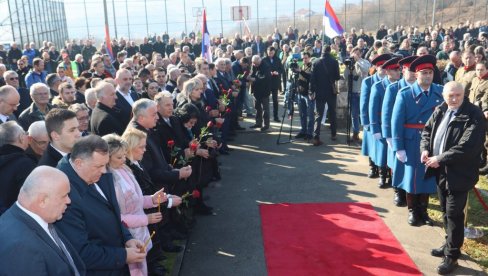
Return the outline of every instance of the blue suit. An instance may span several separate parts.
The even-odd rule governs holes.
[[[97,183],[107,199],[104,199],[94,186],[89,187],[87,183],[79,177],[72,167],[68,160],[69,154],[59,161],[57,168],[67,175],[70,181],[71,190],[70,193],[71,203],[66,210],[62,219],[56,223],[56,225],[76,249],[79,254],[85,263],[88,275],[128,275],[129,271],[126,262],[126,256],[125,243],[132,238],[130,232],[122,225],[120,212],[115,193],[112,174],[110,173],[103,174]]]
[[[386,90],[382,106],[381,123],[381,129],[382,137],[386,139],[387,138],[392,138],[391,125],[391,120],[394,104],[398,93],[401,89],[411,85],[403,78],[398,81],[394,83],[389,85]],[[390,168],[396,173],[394,166],[396,157],[395,156],[395,152],[388,146],[387,155],[387,166]]]
[[[436,187],[435,178],[424,179],[425,169],[425,165],[420,162],[420,143],[423,126],[428,120],[434,111],[435,107],[443,103],[442,91],[443,87],[436,84],[430,85],[428,96],[424,95],[422,90],[418,83],[414,83],[411,87],[405,87],[399,91],[394,106],[392,116],[392,142],[394,151],[405,150],[406,152],[407,160],[404,164],[404,173],[402,179],[392,179],[399,182],[392,185],[402,189],[411,194],[427,194],[436,192]],[[395,164],[394,168],[403,164]],[[397,158],[394,162],[400,162]]]
[[[64,276],[75,275],[71,267],[67,258],[58,246],[42,227],[31,217],[17,206],[17,204],[13,204],[0,218],[0,257],[0,275],[43,275]],[[86,274],[85,267],[82,260],[75,249],[63,234],[57,231],[59,237],[62,241],[70,255],[81,276]]]
[[[381,80],[377,73],[373,75],[364,79],[363,80],[361,85],[360,102],[360,119],[363,126],[363,137],[361,153],[365,156],[371,156],[375,150],[374,147],[375,146],[369,124],[370,124],[369,117],[369,106],[370,94],[373,84]]]
[[[379,133],[381,134],[381,119],[383,99],[384,99],[386,89],[391,83],[387,76],[383,80],[376,83],[372,86],[369,104],[370,131],[372,134]],[[377,140],[372,137],[375,144],[375,148],[374,157],[371,157],[373,161],[377,166],[381,167],[385,167],[387,163],[387,144],[385,138],[383,137]]]

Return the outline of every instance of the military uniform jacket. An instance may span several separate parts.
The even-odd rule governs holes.
[[[375,74],[369,77],[368,77],[363,80],[361,85],[360,100],[360,119],[364,129],[361,153],[366,156],[370,156],[370,152],[374,152],[374,143],[371,131],[369,126],[370,122],[369,117],[369,105],[370,95],[371,89],[374,83],[381,81],[379,74]]]
[[[420,142],[422,129],[434,111],[435,107],[443,103],[442,90],[442,86],[436,84],[432,84],[429,89],[428,96],[424,94],[422,89],[416,82],[410,87],[406,87],[399,91],[394,106],[392,116],[392,142],[394,151],[405,150],[407,158],[404,164],[404,171],[403,178],[397,186],[403,189],[408,193],[418,194],[419,193],[434,193],[436,190],[435,178],[424,179],[425,165],[420,162]],[[394,162],[400,162],[398,159]]]
[[[472,69],[466,70],[466,67],[462,67],[457,70],[455,77],[455,81],[459,82],[463,85],[465,93],[465,96],[469,97],[470,90],[472,83],[473,79],[477,76],[474,70],[473,71],[474,67]]]
[[[372,86],[369,104],[369,108],[370,128],[372,134],[379,133],[381,134],[381,122],[382,106],[385,94],[386,89],[391,83],[387,76],[381,81],[377,82]],[[387,147],[386,140],[382,138],[378,140],[374,139],[375,147],[375,151],[374,156],[370,155],[372,160],[374,161],[376,165],[382,167],[386,166],[387,158]]]

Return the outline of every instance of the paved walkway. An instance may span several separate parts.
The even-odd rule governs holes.
[[[208,188],[206,194],[210,197],[207,203],[215,208],[216,216],[198,217],[197,225],[191,235],[180,272],[181,276],[194,275],[266,275],[266,269],[258,204],[288,202],[294,203],[313,202],[370,202],[403,246],[424,275],[437,275],[435,270],[441,259],[430,256],[430,249],[441,245],[443,241],[443,230],[438,227],[409,227],[406,221],[407,209],[395,207],[392,202],[393,191],[377,189],[377,179],[366,178],[367,166],[367,159],[361,155],[358,147],[350,147],[345,144],[345,135],[340,132],[338,141],[330,142],[330,132],[327,126],[322,134],[325,144],[317,148],[300,141],[291,144],[275,145],[280,124],[272,124],[271,132],[263,133],[249,130],[239,134],[231,147],[235,149],[230,156],[221,157],[223,181]],[[477,265],[464,256],[460,263],[463,268],[456,271],[456,275],[485,275]],[[252,121],[247,121],[241,124],[248,127]],[[298,125],[298,119],[296,115],[294,125]]]

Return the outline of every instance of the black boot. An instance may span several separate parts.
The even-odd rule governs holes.
[[[388,168],[386,167],[381,167],[379,174],[380,174],[380,178],[378,186],[379,188],[384,189],[388,188],[389,186],[387,179],[388,177]]]
[[[417,208],[418,203],[418,199],[416,194],[412,194],[408,193],[406,195],[406,200],[409,213],[408,218],[408,224],[412,226],[419,226],[420,222],[420,220],[418,212],[418,206]]]
[[[370,170],[368,174],[368,178],[377,178],[379,176],[379,172],[378,168],[371,159],[370,157],[369,162]]]
[[[424,224],[431,226],[435,225],[434,224],[428,214],[427,209],[429,201],[429,194],[420,194],[418,195],[419,199],[419,205],[418,203],[419,209],[419,214],[421,219],[421,223]]]
[[[407,205],[406,200],[406,194],[404,190],[403,189],[395,188],[394,193],[394,204],[398,207],[404,207]]]

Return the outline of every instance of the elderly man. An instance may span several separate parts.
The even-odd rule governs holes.
[[[436,108],[426,125],[422,133],[422,138],[420,146],[422,163],[427,167],[425,177],[435,178],[437,185],[437,191],[444,220],[444,226],[446,230],[446,239],[444,245],[431,251],[432,256],[443,257],[443,261],[437,268],[438,274],[446,274],[455,270],[458,265],[457,261],[461,254],[461,249],[464,239],[464,222],[465,216],[464,211],[467,201],[468,193],[475,185],[479,179],[478,168],[480,161],[480,157],[485,139],[486,123],[483,113],[479,108],[465,99],[464,89],[462,84],[455,82],[448,82],[444,88],[443,93],[444,103]]]
[[[43,153],[46,149],[49,144],[49,136],[45,125],[45,121],[36,121],[30,125],[27,132],[29,144],[29,146],[26,151],[26,153],[32,156],[36,159],[36,163],[38,163]]]
[[[20,97],[18,109],[13,113],[18,117],[22,111],[29,107],[32,101],[29,95],[29,90],[25,88],[20,87],[19,84],[19,78],[18,74],[14,71],[9,70],[11,71],[6,71],[3,75],[5,81],[7,85],[9,85],[13,87],[18,91]]]
[[[69,181],[65,174],[54,168],[42,166],[33,170],[27,178],[20,191],[17,201],[5,214],[0,217],[0,241],[2,245],[0,249],[2,256],[0,260],[0,275],[46,275],[61,276],[70,275],[77,276],[86,274],[85,266],[75,249],[64,235],[58,231],[54,223],[61,219],[70,201],[69,195],[70,189]],[[11,254],[19,249],[19,244],[22,244],[22,254]]]
[[[267,64],[263,63],[259,55],[254,55],[252,58],[252,68],[250,77],[251,85],[251,90],[255,98],[256,117],[256,121],[254,125],[249,128],[261,128],[261,131],[265,131],[269,129],[270,123],[270,114],[269,101],[270,91],[269,86],[271,75],[271,73]]]
[[[23,182],[27,176],[36,166],[36,161],[30,156],[24,153],[28,146],[28,138],[24,130],[14,121],[10,121],[0,125],[0,175],[2,176],[2,180],[0,184],[0,215],[4,212],[14,203]]]
[[[40,58],[35,58],[33,61],[33,67],[31,71],[27,74],[25,78],[26,86],[29,90],[34,83],[45,83],[46,81],[47,74],[44,70],[44,65],[45,65],[44,61]]]
[[[33,102],[30,107],[24,110],[20,115],[18,120],[21,125],[26,131],[32,123],[38,121],[44,120],[46,115],[52,108],[52,107],[49,103],[50,94],[49,87],[42,83],[37,83],[32,85],[30,89],[30,96]]]
[[[112,133],[116,133],[122,135],[126,127],[121,118],[120,119],[121,114],[115,107],[117,98],[115,89],[113,85],[109,83],[105,82],[99,82],[95,88],[98,102],[97,102],[96,106],[92,111],[90,122],[91,132],[100,136]]]
[[[67,82],[64,82],[59,85],[59,95],[53,99],[52,104],[60,108],[67,108],[74,103],[75,103],[76,97],[76,92],[75,87],[71,84]]]
[[[50,142],[43,154],[39,162],[39,165],[47,165],[55,168],[60,159],[70,153],[74,144],[80,137],[80,133],[78,129],[78,122],[76,118],[76,114],[73,112],[65,109],[55,108],[48,113],[45,119],[46,129],[48,133]]]
[[[16,89],[13,86],[7,85],[0,87],[0,124],[12,120],[18,120],[14,114],[18,107],[19,106],[20,96]]]
[[[125,128],[128,124],[131,117],[132,107],[134,103],[138,98],[138,96],[136,92],[131,91],[132,81],[132,74],[126,69],[121,69],[117,71],[115,80],[117,84],[116,91],[117,98],[115,107],[120,110],[119,119],[124,127]]]
[[[89,131],[88,131],[90,119],[89,110],[84,104],[75,103],[68,108],[68,110],[73,111],[76,115],[79,124],[78,128],[81,134],[81,136],[85,136],[89,135]]]
[[[143,262],[146,256],[143,241],[135,240],[120,219],[120,210],[116,198],[112,175],[105,172],[109,160],[108,145],[103,139],[95,135],[90,135],[80,139],[73,147],[71,154],[64,157],[58,164],[58,168],[68,176],[71,188],[70,195],[72,204],[67,208],[62,220],[58,222],[57,226],[73,245],[85,263],[88,275],[129,275],[128,264]]]

